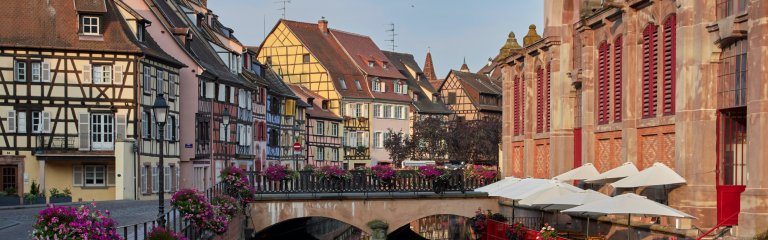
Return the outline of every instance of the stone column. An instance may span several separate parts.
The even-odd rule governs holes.
[[[372,233],[371,240],[386,240],[387,238],[387,232],[389,225],[385,222],[381,220],[373,220],[375,221],[368,222],[367,225],[372,230],[371,233]]]
[[[45,160],[40,160],[39,163],[39,187],[40,193],[45,193]]]
[[[747,56],[748,60],[747,85],[747,156],[745,169],[746,183],[746,188],[741,197],[741,211],[739,215],[739,223],[737,236],[747,238],[764,233],[768,230],[768,190],[768,179],[765,175],[768,171],[768,164],[766,160],[768,156],[768,133],[768,97],[768,70],[765,65],[768,60],[768,40],[766,36],[768,32],[768,1],[760,0],[749,0],[748,5],[748,49]]]

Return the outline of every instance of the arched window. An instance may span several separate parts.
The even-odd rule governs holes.
[[[609,108],[610,101],[609,98],[610,82],[609,77],[610,68],[609,61],[609,49],[610,45],[605,40],[599,45],[598,52],[598,69],[597,90],[597,120],[598,124],[605,124],[609,122],[610,111]]]
[[[662,107],[664,115],[671,115],[675,113],[675,103],[676,65],[675,61],[676,57],[676,49],[675,45],[676,41],[676,15],[673,14],[667,18],[664,24],[663,33],[663,90]]]
[[[642,57],[643,55],[642,94],[642,114],[643,118],[650,118],[655,117],[656,113],[657,83],[656,79],[657,73],[657,53],[656,49],[658,33],[657,26],[653,24],[649,24],[643,32],[643,50]]]
[[[622,79],[622,52],[623,40],[621,35],[614,40],[614,47],[613,49],[614,53],[613,58],[614,56],[613,65],[614,69],[613,76],[614,81],[613,92],[614,93],[613,100],[613,118],[614,122],[620,122],[622,119]]]

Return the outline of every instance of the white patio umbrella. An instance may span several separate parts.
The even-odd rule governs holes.
[[[539,201],[532,206],[542,207],[542,209],[547,210],[551,210],[558,211],[579,206],[597,201],[603,200],[611,198],[611,197],[596,191],[589,189],[557,197],[555,197]],[[590,218],[591,217],[587,216],[587,229],[586,233],[589,237],[589,228]]]
[[[675,209],[648,199],[645,197],[632,193],[628,193],[606,199],[597,201],[580,206],[564,210],[561,212],[578,214],[621,215],[628,215],[628,229],[631,229],[631,215],[654,216],[665,216],[681,218],[695,218],[690,215]],[[629,230],[628,232],[628,240],[629,238]]]
[[[513,177],[507,177],[501,180],[482,187],[475,189],[474,191],[480,192],[493,193],[497,191],[499,189],[504,187],[515,183],[521,180],[521,179]]]
[[[571,185],[564,183],[558,182],[551,186],[535,192],[522,199],[517,203],[524,205],[533,206],[539,204],[544,203],[551,199],[557,199],[561,197],[579,192],[584,190],[575,187]]]
[[[596,177],[601,174],[597,170],[592,163],[587,163],[579,167],[566,172],[557,176],[552,179],[555,179],[561,181],[583,180]]]
[[[589,183],[598,183],[613,179],[622,178],[633,175],[638,173],[639,171],[635,165],[631,162],[626,162],[620,166],[605,172],[595,177],[584,180]]]
[[[658,163],[658,162],[636,174],[627,177],[611,184],[614,188],[632,188],[648,186],[653,186],[677,184],[686,183],[686,180],[669,167],[662,163]]]
[[[505,198],[512,200],[513,216],[513,220],[515,215],[515,207],[517,202],[539,192],[547,189],[552,188],[559,184],[560,184],[562,188],[568,188],[575,192],[575,191],[582,190],[574,186],[568,184],[564,184],[557,181],[548,179],[543,179],[527,178],[521,180],[514,184],[501,189],[494,193],[496,197],[497,196]]]

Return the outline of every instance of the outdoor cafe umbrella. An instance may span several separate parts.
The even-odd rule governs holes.
[[[553,178],[560,181],[583,180],[596,177],[601,174],[597,170],[592,163],[586,163],[586,164],[559,175]]]
[[[631,162],[626,162],[620,166],[613,169],[607,171],[595,177],[584,180],[588,183],[597,183],[602,182],[613,179],[624,178],[638,173],[639,171],[635,165]]]
[[[665,164],[657,162],[651,166],[636,174],[627,177],[611,184],[615,188],[633,188],[649,186],[657,186],[661,185],[663,188],[665,198],[666,200],[667,192],[666,185],[679,184],[686,183],[686,180]]]
[[[517,182],[521,180],[518,178],[511,177],[507,177],[501,180],[479,188],[473,190],[479,192],[494,193],[501,188]]]
[[[562,210],[567,209],[602,200],[609,199],[610,197],[606,195],[596,191],[589,189],[557,197],[554,197],[535,202],[532,206],[542,207],[542,209],[547,210],[561,211]],[[590,220],[589,216],[587,216],[587,236],[589,236],[589,224]]]
[[[577,188],[565,183],[557,182],[553,186],[545,188],[539,191],[533,193],[523,199],[519,200],[518,204],[531,206],[539,204],[547,201],[554,198],[555,199],[584,190]]]
[[[631,215],[654,216],[664,216],[682,218],[693,218],[692,216],[680,211],[638,195],[633,193],[628,193],[606,199],[597,201],[580,206],[564,210],[561,212],[580,214],[605,215],[628,215],[628,239],[630,238],[631,224]]]
[[[514,210],[516,202],[531,196],[541,191],[556,187],[559,183],[561,185],[559,187],[571,189],[574,192],[582,189],[580,189],[571,185],[562,183],[557,181],[548,179],[542,179],[528,178],[521,180],[514,184],[501,189],[492,196],[498,196],[506,198],[512,200],[513,218],[514,219],[515,210]]]

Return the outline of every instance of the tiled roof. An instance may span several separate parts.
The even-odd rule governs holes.
[[[311,107],[306,109],[306,113],[313,118],[319,118],[335,120],[341,121],[343,119],[331,111],[327,109],[322,109],[321,102],[326,99],[312,91],[304,86],[297,84],[288,84],[289,88],[299,97],[299,99],[308,103],[309,103],[308,98],[314,98],[313,103],[309,104]]]
[[[331,34],[321,32],[316,24],[292,21],[283,19],[281,21],[303,44],[326,69],[330,74],[331,79],[337,90],[343,97],[360,98],[372,98],[367,82],[364,77],[361,71],[356,68],[354,64]],[[360,81],[361,86],[361,90],[357,90],[355,86],[355,80]],[[346,87],[341,86],[340,80],[343,80]]]
[[[120,15],[112,1],[89,1],[85,0],[69,1],[27,0],[29,1],[6,1],[0,9],[0,38],[0,47],[16,47],[35,48],[104,51],[141,53],[140,48],[135,44],[133,36],[126,32]],[[78,29],[79,19],[77,8],[92,12],[101,12],[101,36],[81,36]],[[79,4],[76,9],[75,2]]]
[[[171,25],[170,28],[181,28],[186,27],[193,31],[192,36],[192,40],[188,51],[192,57],[196,59],[199,64],[203,67],[204,71],[201,75],[216,79],[233,85],[249,88],[256,88],[257,86],[250,80],[239,74],[233,73],[219,58],[209,44],[209,39],[214,40],[217,38],[209,34],[194,23],[189,22],[189,19],[181,18],[185,14],[177,12],[178,6],[168,5],[177,3],[175,1],[153,0],[154,3]]]
[[[384,68],[383,64],[391,62],[382,52],[369,37],[348,32],[331,29],[330,32],[336,38],[343,48],[355,62],[360,69],[368,75],[382,78],[405,79],[405,78],[398,70],[391,67]],[[369,67],[369,61],[373,61],[375,63],[373,67]]]
[[[426,79],[430,81],[435,80],[437,80],[437,76],[435,73],[435,71],[432,58],[431,53],[429,50],[426,55],[424,66],[424,73],[426,77]]]
[[[294,98],[298,98],[296,95],[281,78],[273,69],[262,65],[263,77],[268,84],[267,88],[269,92],[278,95],[286,97]]]
[[[418,95],[418,101],[411,102],[419,113],[444,114],[450,114],[451,110],[446,105],[439,101],[434,103],[432,100],[432,96],[427,95],[421,88],[423,87],[417,79],[422,79],[426,81],[424,74],[416,62],[411,54],[383,51],[384,54],[391,60],[393,65],[400,71],[400,73],[406,77],[408,86],[413,92],[413,94]],[[416,72],[417,76],[411,76],[410,72],[405,68],[407,66]],[[434,92],[434,90],[430,90],[430,92]]]

